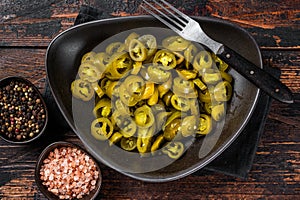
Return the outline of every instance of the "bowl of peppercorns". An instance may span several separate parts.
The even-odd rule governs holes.
[[[11,143],[18,144],[26,144],[35,140],[41,136],[45,130],[47,125],[48,119],[48,114],[46,105],[41,94],[35,85],[28,80],[22,77],[6,77],[0,81],[0,137],[4,140]]]
[[[47,147],[44,150],[40,155],[36,164],[35,175],[36,184],[42,193],[50,200],[65,199],[74,199],[89,200],[96,199],[99,193],[101,187],[102,179],[100,168],[97,162],[82,148],[78,145],[69,142],[59,141],[51,144]]]

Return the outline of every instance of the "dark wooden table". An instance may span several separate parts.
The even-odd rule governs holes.
[[[213,172],[205,171],[201,173],[194,174],[176,181],[156,184],[143,182],[129,178],[101,164],[103,176],[103,184],[99,198],[104,199],[299,199],[300,193],[300,38],[300,0],[287,0],[283,1],[273,0],[242,0],[238,1],[230,0],[225,1],[213,0],[169,0],[174,5],[189,15],[198,15],[214,17],[228,20],[241,26],[250,32],[260,46],[264,61],[272,61],[272,67],[281,69],[280,80],[288,86],[294,94],[295,104],[285,104],[275,101],[271,105],[267,120],[258,148],[251,171],[246,179],[237,178]],[[143,9],[139,8],[140,0],[16,0],[12,1],[0,0],[0,78],[17,75],[30,79],[43,92],[45,88],[46,76],[44,62],[47,45],[60,32],[72,26],[81,6],[85,4],[105,9],[110,16],[140,15]],[[56,133],[47,141],[24,146],[12,145],[0,140],[0,199],[46,199],[37,188],[34,179],[34,169],[37,158],[42,149],[52,141],[59,139],[81,144],[76,135],[71,131],[65,132],[61,131]]]

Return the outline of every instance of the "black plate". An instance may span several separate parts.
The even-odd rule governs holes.
[[[77,118],[80,113],[86,113],[85,107],[80,108],[75,104],[79,103],[73,100],[70,90],[71,83],[76,77],[81,58],[85,53],[92,50],[98,44],[110,37],[120,32],[141,27],[163,27],[165,26],[151,16],[140,16],[136,17],[126,17],[95,21],[79,25],[65,31],[57,36],[50,44],[47,52],[46,63],[47,75],[52,92],[57,103],[66,120],[85,145],[88,151],[98,160],[122,173],[134,178],[146,181],[159,182],[172,180],[181,178],[202,168],[209,163],[228,147],[237,137],[241,132],[247,123],[256,105],[260,90],[253,85],[233,70],[229,70],[234,79],[234,92],[233,97],[230,103],[227,107],[227,113],[222,131],[210,135],[198,140],[193,141],[184,156],[174,162],[170,162],[168,166],[155,170],[145,170],[145,163],[151,163],[153,160],[146,158],[131,159],[132,155],[120,153],[116,147],[113,151],[107,144],[102,145],[92,137],[88,129],[82,122],[78,122]],[[214,39],[225,44],[235,50],[258,66],[262,67],[261,55],[258,47],[256,43],[249,33],[237,26],[221,20],[202,17],[197,17],[196,19],[201,25],[204,31]]]

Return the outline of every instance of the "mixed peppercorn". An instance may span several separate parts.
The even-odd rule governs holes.
[[[10,79],[7,83],[0,88],[0,135],[4,138],[11,141],[19,142],[29,140],[33,138],[38,135],[45,125],[46,119],[46,114],[45,107],[38,93],[33,86],[26,82],[21,79]]]

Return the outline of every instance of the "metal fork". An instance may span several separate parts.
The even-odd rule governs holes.
[[[291,92],[288,87],[287,87],[277,79],[239,54],[225,45],[218,42],[209,37],[202,29],[199,23],[183,13],[178,10],[170,4],[164,0],[160,0],[160,3],[156,0],[151,0],[156,6],[160,8],[159,10],[153,5],[145,0],[142,1],[146,4],[141,6],[143,9],[163,23],[183,38],[191,41],[198,42],[210,49],[216,55],[259,88],[266,92],[270,96],[282,102],[289,103],[293,103],[293,97]],[[168,7],[169,9],[165,8]]]

